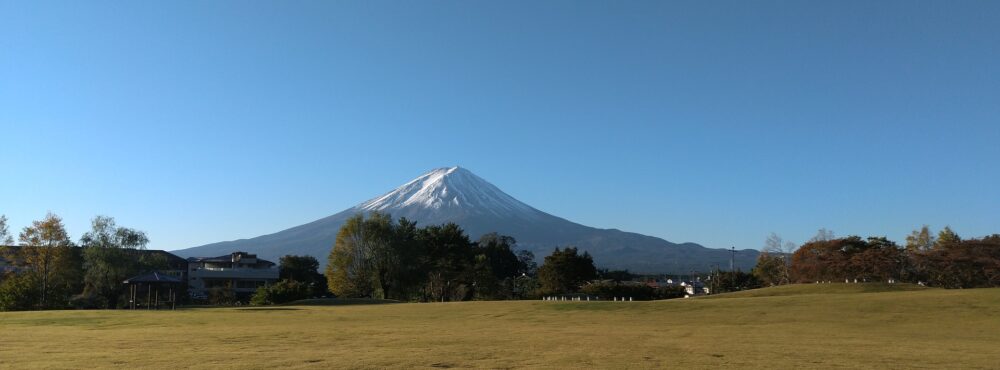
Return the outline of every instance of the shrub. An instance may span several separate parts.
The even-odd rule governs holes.
[[[28,310],[33,308],[33,304],[38,301],[40,294],[33,284],[29,275],[21,273],[7,273],[0,282],[0,311],[5,311]]]
[[[254,305],[264,305],[279,304],[309,298],[311,290],[310,285],[293,280],[285,279],[269,286],[258,288],[252,297],[250,303]]]

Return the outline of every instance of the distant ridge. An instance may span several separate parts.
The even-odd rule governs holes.
[[[312,255],[324,264],[340,227],[346,219],[356,214],[377,211],[391,214],[394,218],[405,217],[424,225],[454,222],[462,226],[473,240],[486,233],[494,231],[515,237],[519,248],[532,250],[540,260],[556,247],[575,246],[592,254],[598,267],[629,270],[644,273],[686,274],[692,271],[707,271],[716,266],[729,267],[730,250],[706,248],[694,243],[675,244],[659,238],[612,229],[600,229],[582,225],[545,213],[517,200],[465,168],[456,167],[434,169],[385,194],[338,213],[306,224],[254,238],[214,243],[175,251],[180,256],[215,256],[238,250],[256,253],[263,258],[274,260],[286,254]],[[736,266],[747,271],[754,265],[758,252],[754,250],[740,250],[736,255]]]

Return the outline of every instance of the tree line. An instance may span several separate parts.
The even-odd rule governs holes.
[[[108,308],[125,307],[127,299],[122,281],[141,272],[167,268],[167,262],[164,256],[142,252],[149,241],[145,233],[138,230],[118,226],[112,217],[98,216],[91,221],[91,230],[87,232],[75,244],[70,238],[60,217],[49,212],[44,218],[24,227],[18,235],[18,246],[14,245],[13,235],[9,231],[6,217],[0,214],[0,255],[9,266],[0,271],[0,311],[13,310],[83,308]]]
[[[353,217],[344,224],[330,253],[325,275],[318,272],[319,262],[311,256],[283,256],[279,264],[279,281],[259,289],[250,299],[253,304],[273,304],[334,294],[339,297],[363,297],[415,301],[449,301],[479,299],[493,300],[534,298],[546,294],[573,293],[595,278],[623,272],[598,272],[590,255],[573,247],[557,248],[539,268],[531,251],[513,249],[517,241],[512,237],[490,232],[473,242],[459,226],[453,223],[420,227],[405,218],[394,222],[389,215],[373,213]],[[0,310],[64,309],[69,308],[120,308],[128,306],[125,279],[146,272],[170,269],[163,254],[145,253],[149,239],[143,231],[117,225],[112,217],[98,216],[91,221],[91,229],[75,242],[70,237],[61,218],[51,213],[22,229],[15,241],[7,226],[7,217],[0,215],[0,256],[7,265],[0,265]],[[217,304],[234,304],[237,297],[221,288],[211,291],[207,302]]]
[[[513,249],[517,241],[512,237],[491,232],[473,242],[459,225],[452,223],[417,227],[415,223],[405,218],[394,221],[391,215],[375,212],[366,215],[355,215],[342,225],[329,255],[325,274],[330,291],[340,297],[358,297],[407,301],[439,301],[533,299],[550,295],[586,295],[608,299],[615,297],[631,297],[637,300],[676,298],[684,296],[683,287],[676,286],[655,288],[643,283],[632,281],[635,277],[627,271],[596,269],[593,257],[587,252],[571,246],[554,249],[538,266],[531,251]]]
[[[513,249],[517,242],[513,237],[492,233],[485,234],[476,241],[472,241],[460,226],[453,223],[417,227],[416,223],[404,218],[394,221],[390,215],[374,212],[367,215],[357,215],[347,220],[340,230],[328,258],[326,276],[330,292],[342,297],[363,297],[412,301],[455,301],[475,299],[491,300],[531,298],[546,294],[578,291],[583,283],[598,277],[592,256],[573,247],[557,248],[538,268],[533,252]]]
[[[902,246],[884,237],[867,237],[851,236],[839,238],[825,230],[798,248],[790,247],[773,233],[759,257],[753,273],[765,285],[775,285],[821,281],[894,281],[915,283],[946,288],[971,288],[1000,286],[1000,233],[984,237],[964,239],[947,226],[935,235],[926,225],[919,230],[914,230],[906,239],[906,243]]]
[[[440,301],[522,299],[558,294],[586,294],[608,298],[614,296],[656,299],[684,296],[679,286],[654,288],[634,281],[635,276],[625,271],[597,270],[591,255],[573,247],[557,248],[538,266],[531,251],[515,249],[515,238],[491,232],[474,241],[455,223],[418,227],[413,221],[376,212],[352,217],[341,227],[328,257],[325,275],[318,272],[319,262],[311,256],[284,256],[279,263],[279,282],[260,288],[252,298],[254,304],[271,304],[327,295],[411,301]],[[800,247],[773,234],[768,238],[752,272],[715,271],[706,283],[714,293],[785,284],[824,281],[899,281],[949,288],[1000,287],[1000,234],[964,239],[947,227],[935,234],[926,226],[906,237],[906,244],[901,246],[884,237],[836,237],[825,228]],[[13,234],[9,233],[6,216],[0,215],[0,255],[7,265],[0,265],[0,310],[87,308],[119,308],[128,305],[123,279],[148,271],[168,269],[165,255],[144,252],[149,241],[144,231],[118,226],[110,216],[93,217],[90,229],[75,244],[70,238],[60,217],[50,213],[18,232],[16,246]]]

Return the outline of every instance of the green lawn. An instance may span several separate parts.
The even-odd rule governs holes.
[[[702,298],[649,302],[544,302],[540,301],[354,305],[313,305],[254,308],[205,308],[170,311],[61,311],[0,313],[0,367],[13,368],[146,368],[200,367],[205,368],[442,368],[455,367],[500,368],[798,368],[1000,368],[1000,289],[954,290],[926,289],[903,285],[822,284],[781,287]]]

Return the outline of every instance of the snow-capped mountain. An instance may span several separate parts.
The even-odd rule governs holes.
[[[487,217],[535,219],[538,211],[508,195],[495,186],[466,169],[457,166],[449,168],[439,168],[425,174],[380,197],[365,202],[353,208],[357,211],[377,211],[389,213],[397,217],[406,217],[412,219],[440,219],[444,222],[452,220],[455,216],[464,217],[480,216]]]
[[[519,201],[470,171],[460,167],[435,169],[385,194],[328,217],[275,233],[252,238],[216,243],[175,251],[180,256],[216,256],[239,250],[258,254],[263,258],[274,260],[286,254],[312,255],[324,264],[338,232],[346,219],[356,214],[376,211],[391,214],[394,218],[405,217],[424,225],[454,222],[462,226],[473,240],[488,232],[496,232],[514,237],[518,242],[518,248],[532,250],[540,260],[556,247],[576,246],[591,253],[599,267],[628,269],[634,272],[659,273],[686,273],[693,270],[704,271],[714,266],[728,266],[730,257],[729,250],[706,248],[694,243],[675,244],[662,239],[613,229],[598,229],[582,225],[545,213]],[[736,265],[747,271],[755,262],[757,252],[753,250],[740,250],[736,256]]]

